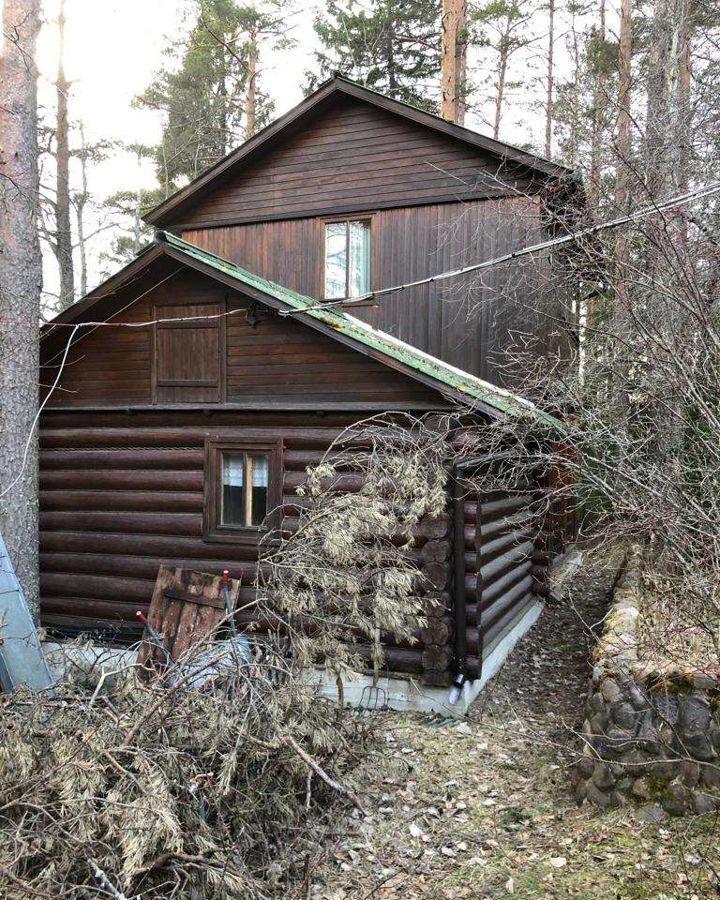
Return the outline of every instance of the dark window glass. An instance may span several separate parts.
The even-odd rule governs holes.
[[[220,514],[220,524],[225,526],[246,527],[259,527],[268,513],[268,493],[269,459],[267,454],[236,452],[223,452],[222,457],[222,502]]]

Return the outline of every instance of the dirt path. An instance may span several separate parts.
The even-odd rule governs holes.
[[[366,900],[373,898],[500,898],[504,897],[671,898],[720,896],[705,856],[717,853],[714,819],[643,827],[617,812],[603,815],[575,804],[566,772],[577,748],[576,736],[589,676],[590,628],[602,619],[617,568],[606,560],[589,561],[575,577],[562,604],[548,607],[536,627],[515,649],[500,674],[477,701],[466,722],[452,722],[431,717],[385,714],[382,723],[383,750],[368,761],[367,771],[376,773],[367,798],[371,815],[340,838],[337,848],[313,873],[312,896],[320,900]]]

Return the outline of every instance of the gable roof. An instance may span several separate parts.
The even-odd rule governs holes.
[[[191,182],[144,215],[145,222],[157,226],[165,226],[185,207],[203,197],[221,184],[230,175],[235,174],[256,161],[265,152],[274,147],[289,135],[299,130],[309,121],[329,107],[337,98],[347,97],[359,100],[481,150],[497,158],[499,163],[512,165],[524,170],[542,181],[572,177],[573,170],[532,153],[458,125],[406,103],[392,99],[339,75],[335,75],[288,112],[254,135],[225,157],[207,169]]]
[[[480,379],[377,329],[338,308],[318,308],[316,300],[279,285],[167,232],[157,232],[153,243],[149,245],[126,267],[73,306],[61,313],[43,327],[43,340],[55,331],[52,325],[73,324],[92,311],[96,320],[105,321],[101,308],[102,301],[112,297],[120,287],[138,277],[139,273],[157,258],[165,256],[217,280],[278,310],[290,310],[299,320],[321,332],[437,390],[448,399],[478,408],[491,415],[534,419],[542,424],[557,428],[563,427],[559,420],[518,395]]]

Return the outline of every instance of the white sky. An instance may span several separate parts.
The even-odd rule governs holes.
[[[88,144],[103,139],[152,144],[160,139],[161,123],[158,113],[132,108],[133,98],[147,87],[154,73],[164,62],[162,52],[167,43],[183,29],[183,14],[186,4],[177,0],[66,0],[65,57],[66,76],[72,81],[69,102],[70,123],[82,119]],[[292,17],[298,22],[292,33],[299,39],[294,51],[266,59],[262,83],[275,99],[278,116],[302,99],[303,74],[311,62],[313,6],[305,6],[303,14]],[[119,151],[90,170],[90,191],[99,201],[119,190],[154,186],[155,181],[151,162],[139,165],[134,157]],[[40,73],[39,94],[40,115],[51,121],[54,114],[54,80],[58,62],[57,0],[43,0],[44,26],[39,37],[37,59]],[[110,243],[112,230],[99,233],[89,244],[89,286],[95,286],[108,266],[100,264],[99,255]],[[48,294],[56,290],[57,279],[55,262],[51,254],[45,265],[45,287]],[[77,189],[79,173],[75,170],[70,177]],[[97,219],[89,225],[89,232],[102,223]],[[47,183],[52,186],[51,173]]]
[[[182,14],[187,5],[181,0],[66,0],[66,73],[72,82],[69,104],[71,122],[82,118],[88,143],[103,138],[150,144],[158,141],[161,130],[159,116],[151,111],[132,109],[132,99],[150,83],[153,74],[163,63],[162,49],[183,27]],[[292,35],[298,40],[295,48],[264,60],[263,86],[275,100],[277,116],[301,100],[305,73],[311,66],[314,41],[312,22],[319,0],[298,0],[288,18],[297,22]],[[542,58],[547,35],[538,34],[538,39],[522,60],[515,62],[526,71],[534,68],[537,78],[535,95],[529,98],[527,89],[510,96],[501,136],[514,143],[541,142],[542,120],[537,109],[537,99],[542,96]],[[149,161],[139,166],[132,156],[119,152],[91,169],[89,191],[99,201],[121,189],[151,188],[155,182]],[[54,114],[54,91],[52,84],[56,72],[58,48],[56,23],[58,0],[43,0],[45,23],[38,43],[38,62],[40,73],[39,104],[50,123]],[[108,267],[99,263],[100,252],[109,245],[113,232],[106,230],[99,233],[89,244],[89,286],[94,286]],[[569,65],[560,21],[556,43],[557,66],[560,72]],[[55,260],[46,259],[46,289],[51,295],[57,282]],[[472,75],[479,80],[488,61],[479,56],[469,61]],[[482,120],[471,116],[467,125],[489,132]],[[79,172],[70,173],[76,190]]]

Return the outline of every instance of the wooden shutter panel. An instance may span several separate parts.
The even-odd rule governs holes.
[[[225,318],[160,323],[155,326],[154,355],[154,402],[159,403],[212,403],[222,401],[224,392],[225,350]],[[155,319],[187,318],[217,315],[225,311],[223,303],[175,306],[159,306],[155,308]]]

